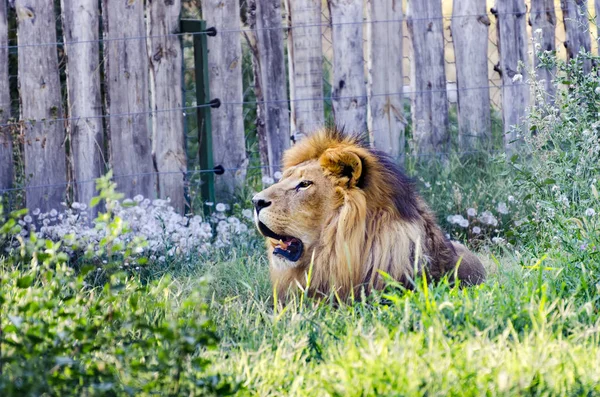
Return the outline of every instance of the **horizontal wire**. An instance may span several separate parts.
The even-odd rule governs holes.
[[[80,181],[71,181],[54,184],[28,186],[0,189],[0,195],[5,193],[38,189],[59,188],[65,187],[71,185],[79,185],[92,183],[96,182],[98,178]],[[443,152],[421,153],[406,153],[406,158],[413,158],[430,157],[434,156],[439,157],[454,155],[477,154],[487,154],[492,155],[504,153],[504,151],[498,150],[474,150],[472,151],[459,151]],[[111,179],[116,179],[131,178],[152,175],[150,176],[171,175],[188,175],[208,173],[215,173],[215,169],[201,169],[197,170],[178,171],[162,172],[153,172],[118,175],[113,175]],[[247,167],[224,168],[223,171],[233,171],[257,169],[266,169],[268,168],[279,169],[279,166],[249,166]]]
[[[441,20],[439,19],[453,20],[457,19],[479,17],[483,15],[493,15],[497,17],[507,15],[518,15],[528,12],[517,11],[493,14],[489,12],[475,14],[457,15],[446,15],[427,17],[414,18],[406,17],[399,19],[367,20],[342,22],[325,22],[310,24],[300,24],[277,27],[247,28],[217,30],[217,34],[232,33],[243,33],[276,30],[291,30],[300,28],[323,27],[331,27],[349,25],[358,25],[385,23],[395,23],[408,21],[415,22]],[[205,35],[211,33],[206,31],[200,32],[188,32],[170,33],[162,35],[152,35],[112,38],[100,38],[96,40],[90,40],[72,41],[68,42],[62,41],[39,43],[8,45],[0,46],[0,48],[14,49],[32,47],[55,46],[68,46],[73,45],[116,41],[143,40],[155,38],[161,38],[176,37],[188,35]],[[562,8],[558,6],[553,8],[549,8],[542,11],[535,11],[538,13],[557,10]]]
[[[499,89],[505,87],[502,85],[487,85],[489,86],[458,88],[449,88],[430,90],[404,91],[399,92],[372,94],[345,96],[329,96],[273,100],[232,101],[226,102],[221,101],[220,106],[247,105],[286,103],[310,101],[330,101],[361,98],[371,98],[401,95],[409,95],[423,93],[435,93],[459,91],[468,91],[498,88]],[[160,109],[136,112],[132,112],[108,114],[58,118],[32,119],[19,120],[12,122],[0,124],[0,127],[8,127],[23,124],[34,124],[48,122],[58,122],[93,119],[100,119],[116,117],[123,117],[145,115],[152,115],[156,113],[164,113],[168,112],[194,110],[211,107],[210,103],[198,105],[165,109]],[[517,83],[506,87],[528,86],[526,83]]]

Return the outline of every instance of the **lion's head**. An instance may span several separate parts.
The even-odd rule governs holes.
[[[270,260],[272,280],[284,294],[290,286],[307,284],[306,273],[314,254],[313,272],[310,286],[312,293],[327,294],[334,290],[341,296],[345,296],[364,285],[368,289],[382,285],[378,270],[382,270],[399,280],[405,281],[413,275],[415,255],[421,254],[426,260],[430,273],[439,276],[454,266],[458,258],[454,246],[445,238],[428,209],[416,193],[411,182],[387,156],[368,147],[366,141],[357,136],[347,136],[335,128],[327,128],[301,141],[284,154],[282,179],[253,197],[256,227],[266,237]]]

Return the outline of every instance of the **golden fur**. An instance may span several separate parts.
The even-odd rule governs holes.
[[[387,156],[370,148],[359,137],[347,136],[333,128],[327,128],[294,145],[284,154],[283,175],[280,181],[259,193],[253,199],[256,206],[255,219],[260,232],[268,230],[267,247],[269,255],[271,278],[281,298],[299,285],[306,289],[307,273],[314,252],[314,261],[309,291],[312,296],[326,296],[335,291],[341,299],[346,299],[353,292],[357,297],[363,287],[367,294],[372,288],[379,289],[385,285],[379,271],[383,271],[410,289],[417,261],[417,272],[425,271],[429,278],[438,279],[454,271],[459,258],[462,257],[457,273],[459,279],[465,284],[477,284],[485,280],[485,271],[479,259],[462,245],[448,241],[438,226],[432,213],[415,191],[411,182]],[[277,247],[288,246],[273,235],[292,236],[303,243],[302,255],[295,262],[273,252]]]

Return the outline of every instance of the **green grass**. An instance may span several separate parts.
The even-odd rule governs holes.
[[[600,393],[600,322],[596,305],[579,298],[570,297],[561,290],[565,276],[556,270],[522,267],[508,253],[499,261],[489,258],[486,262],[491,274],[485,285],[466,289],[454,289],[445,284],[404,292],[393,288],[365,301],[334,308],[328,304],[307,300],[290,304],[284,311],[272,308],[267,265],[263,255],[237,252],[231,258],[178,276],[184,290],[201,275],[209,274],[213,276],[210,312],[221,338],[219,348],[207,356],[213,361],[212,372],[230,375],[241,383],[240,395],[354,396],[371,395],[587,395]]]

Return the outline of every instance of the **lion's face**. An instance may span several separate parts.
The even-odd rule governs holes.
[[[311,160],[287,169],[279,182],[262,191],[254,196],[253,201],[255,207],[254,216],[256,225],[261,234],[268,238],[268,244],[272,250],[273,255],[278,258],[280,263],[287,267],[295,267],[310,260],[309,254],[319,241],[321,232],[327,221],[327,214],[331,214],[335,204],[336,190],[332,181],[325,175],[321,166],[317,160]]]

